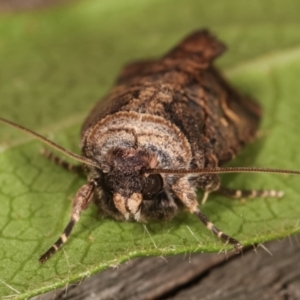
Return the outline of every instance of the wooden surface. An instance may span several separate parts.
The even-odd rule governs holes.
[[[296,235],[281,241],[274,241],[256,249],[250,248],[244,251],[243,255],[207,254],[189,254],[170,257],[155,257],[134,259],[115,269],[110,269],[89,278],[77,285],[70,285],[65,289],[59,290],[34,298],[36,300],[71,299],[75,300],[84,299],[114,300],[125,299],[168,299],[181,300],[186,299],[219,300],[232,299],[236,300],[251,299],[296,300],[300,299],[300,235]]]

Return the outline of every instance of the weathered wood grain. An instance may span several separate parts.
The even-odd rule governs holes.
[[[248,299],[258,299],[293,300],[300,299],[300,235],[296,235],[281,241],[275,241],[264,244],[265,249],[259,246],[256,250],[249,248],[242,256],[219,254],[189,254],[170,257],[160,257],[140,258],[132,260],[115,269],[110,269],[89,278],[77,285],[71,285],[64,289],[55,291],[35,298],[35,300],[70,299],[76,300],[83,299],[123,300],[128,299],[167,299],[180,300],[185,299],[222,300],[233,299],[237,300]]]

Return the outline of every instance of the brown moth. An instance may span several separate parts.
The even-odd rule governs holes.
[[[65,168],[79,173],[84,172],[87,176],[87,183],[82,186],[74,197],[70,220],[63,233],[50,249],[40,257],[40,262],[45,262],[66,241],[82,212],[93,200],[102,213],[118,220],[145,222],[149,220],[170,220],[184,207],[197,216],[205,226],[225,242],[233,245],[239,251],[243,246],[235,239],[219,230],[200,210],[196,194],[197,189],[204,191],[203,204],[210,192],[217,192],[232,198],[263,197],[281,197],[284,193],[271,190],[267,191],[232,190],[222,186],[217,173],[236,172],[268,172],[300,174],[298,171],[250,168],[220,168],[219,166],[233,159],[240,150],[256,136],[261,115],[261,107],[250,98],[241,95],[228,84],[212,64],[214,59],[224,52],[225,46],[205,30],[192,33],[161,59],[133,63],[125,67],[112,90],[105,99],[97,103],[84,122],[81,133],[81,145],[82,155],[74,154],[34,132],[0,117],[0,121],[23,130],[59,151],[81,162],[83,166],[72,166],[48,151],[43,152],[49,159]]]

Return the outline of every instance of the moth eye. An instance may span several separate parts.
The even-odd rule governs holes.
[[[146,179],[146,181],[144,187],[142,191],[143,198],[146,199],[150,200],[151,199],[162,190],[163,186],[163,180],[160,174],[150,174]]]

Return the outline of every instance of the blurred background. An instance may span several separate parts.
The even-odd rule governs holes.
[[[44,8],[48,8],[48,7],[61,4],[72,0],[29,0],[25,1],[19,0],[0,0],[0,8],[2,12],[14,12],[40,9]]]

